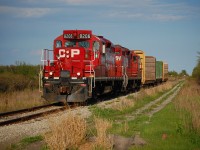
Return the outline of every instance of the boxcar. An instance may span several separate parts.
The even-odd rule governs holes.
[[[165,83],[168,79],[168,64],[164,62],[163,65],[163,77],[162,79]]]
[[[145,56],[145,84],[154,84],[156,80],[156,58],[152,56]]]
[[[156,61],[156,83],[161,83],[163,79],[163,61]]]
[[[142,77],[141,82],[143,84],[145,84],[145,52],[141,50],[133,50],[135,54],[139,55],[140,59],[140,62],[141,76]]]

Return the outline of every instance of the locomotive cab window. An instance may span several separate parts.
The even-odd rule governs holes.
[[[95,41],[93,43],[93,51],[98,51],[100,46],[99,42]]]
[[[62,41],[58,40],[57,42],[56,40],[56,48],[58,48],[62,47]]]
[[[74,41],[66,41],[65,43],[65,47],[75,47],[76,46],[76,42]]]
[[[90,46],[89,42],[87,41],[82,41],[78,42],[78,44],[80,47],[89,48]]]

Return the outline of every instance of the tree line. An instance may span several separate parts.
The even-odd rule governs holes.
[[[199,84],[200,84],[200,52],[196,52],[198,53],[197,59],[197,63],[194,69],[193,68],[192,77],[194,77],[196,79]]]
[[[14,65],[0,66],[0,92],[9,92],[23,90],[27,88],[29,88],[33,89],[38,87],[38,75],[40,67],[39,65],[33,65],[27,64],[24,62],[17,61]]]

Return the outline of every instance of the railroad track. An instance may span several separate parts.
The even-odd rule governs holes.
[[[56,105],[59,103],[54,103],[52,104],[41,106],[25,109],[10,112],[2,113],[0,115],[0,126],[10,125],[13,124],[26,121],[33,119],[34,119],[48,115],[54,113],[66,110],[69,107],[64,106],[60,106]]]

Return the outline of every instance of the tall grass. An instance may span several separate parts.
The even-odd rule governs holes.
[[[33,90],[27,89],[22,91],[18,91],[7,93],[0,93],[0,112],[4,112],[16,110],[27,108],[28,108],[45,104],[46,101],[41,98],[41,93],[37,90]]]
[[[154,95],[159,92],[163,92],[164,91],[172,88],[177,82],[166,82],[158,86],[151,88],[143,90],[143,91],[142,95],[146,95],[150,96]]]
[[[80,144],[85,141],[86,135],[86,123],[85,119],[80,117],[81,116],[76,116],[76,115],[71,113],[66,116],[62,117],[64,118],[59,118],[59,120],[51,120],[50,123],[50,127],[51,131],[50,133],[45,135],[45,140],[48,146],[51,150],[60,150],[73,149],[77,149]]]
[[[184,86],[181,90],[176,98],[175,104],[176,108],[181,114],[183,121],[184,119],[184,124],[185,128],[189,131],[193,131],[199,134],[200,134],[200,85],[195,82],[196,81],[190,80],[186,82]]]
[[[113,144],[111,139],[108,135],[107,130],[112,127],[112,123],[104,119],[95,117],[94,119],[95,123],[95,126],[97,133],[96,139],[94,144],[94,148],[96,149],[100,148],[101,149],[112,149]]]
[[[128,107],[133,107],[134,105],[134,101],[130,99],[128,99],[124,97],[120,98],[117,99],[117,100],[113,102],[111,108],[115,110],[122,111],[125,109],[130,108]]]
[[[112,123],[104,119],[94,117],[94,126],[93,126],[89,128],[87,126],[86,120],[82,117],[75,114],[70,113],[59,119],[54,119],[49,121],[50,127],[50,132],[44,135],[45,142],[47,143],[49,149],[54,150],[78,149],[111,149],[113,145],[111,139],[108,135],[107,130],[112,127]],[[91,142],[86,140],[87,136],[87,131],[88,131],[95,126],[96,135],[94,140],[91,144]]]
[[[112,102],[108,102],[104,104],[99,105],[100,107],[105,108],[112,108],[110,109],[121,111],[121,112],[127,109],[131,108],[135,106],[137,100],[142,101],[140,100],[145,98],[145,97],[157,95],[159,93],[165,92],[165,91],[170,89],[178,82],[174,82],[174,81],[172,82],[167,82],[163,84],[152,88],[146,89],[141,89],[141,91],[140,92],[131,94],[127,96],[123,96],[116,99]]]

